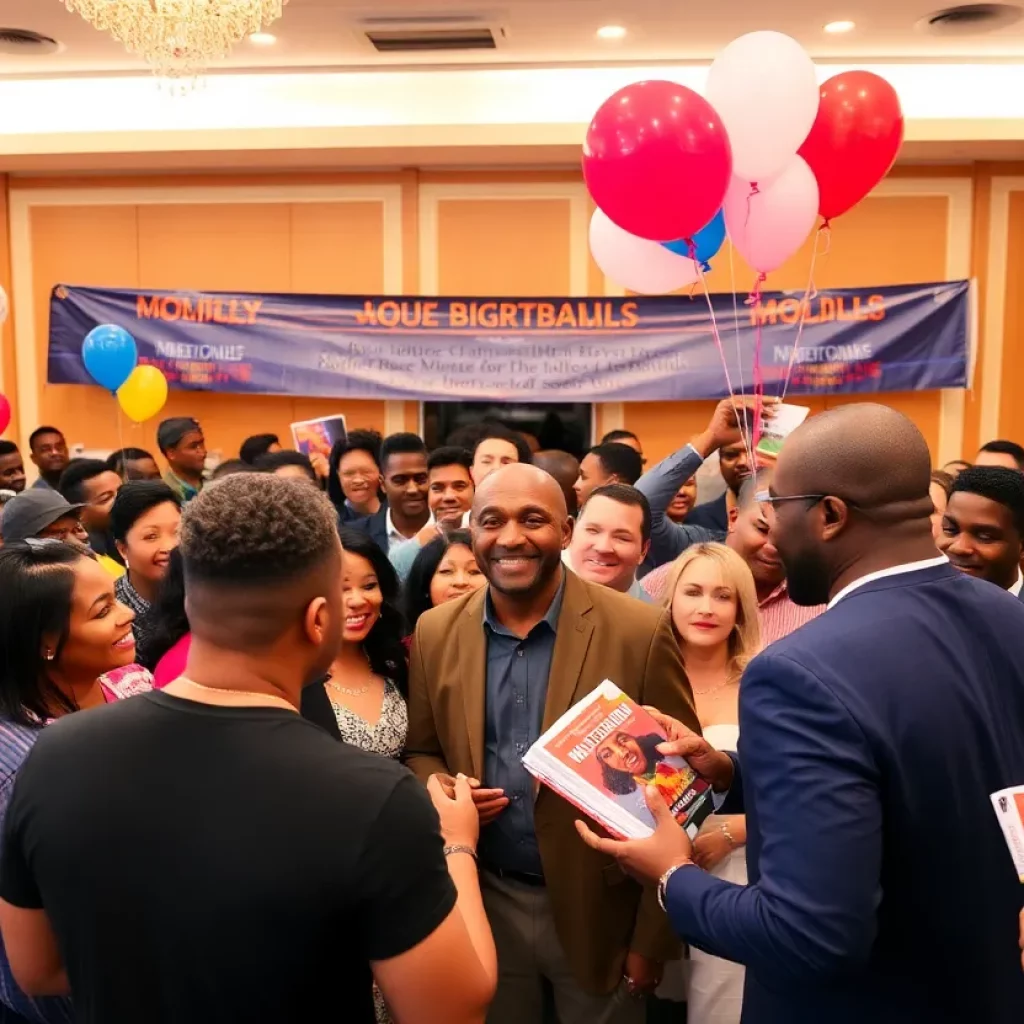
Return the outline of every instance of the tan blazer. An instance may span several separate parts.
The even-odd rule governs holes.
[[[650,886],[645,889],[624,875],[613,860],[584,846],[573,825],[581,812],[543,786],[535,804],[535,827],[558,935],[578,982],[592,993],[611,993],[621,981],[626,954],[631,950],[661,962],[679,956],[678,944]],[[608,589],[584,582],[568,570],[543,715],[544,730],[607,677],[639,703],[654,705],[698,731],[691,691],[667,612]],[[486,647],[483,622],[486,588],[427,612],[419,619],[411,656],[407,764],[424,782],[432,773],[464,773],[488,783],[484,775]]]

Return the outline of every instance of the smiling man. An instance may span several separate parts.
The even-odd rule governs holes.
[[[960,571],[991,582],[1020,598],[1023,581],[1020,565],[1024,550],[1024,475],[1013,469],[977,466],[964,470],[953,483],[937,542],[939,548]]]
[[[651,599],[636,578],[636,573],[646,556],[650,541],[651,521],[650,507],[644,495],[634,487],[623,484],[612,484],[594,490],[584,506],[575,529],[565,560],[582,579],[620,592],[649,603]]]
[[[0,439],[0,489],[12,491],[16,494],[22,493],[26,486],[26,476],[23,458],[15,442]]]
[[[472,517],[473,553],[490,586],[427,611],[417,624],[410,669],[408,766],[421,778],[462,773],[472,778],[482,829],[479,855],[485,904],[498,947],[500,982],[488,1024],[522,1024],[543,1019],[543,981],[553,986],[561,1024],[634,1024],[643,1020],[642,996],[658,986],[664,961],[676,955],[654,893],[617,874],[607,860],[593,856],[575,839],[575,809],[546,787],[538,790],[520,761],[531,744],[571,706],[609,677],[639,703],[670,702],[696,727],[690,691],[667,613],[583,580],[562,567],[562,552],[572,532],[559,483],[535,466],[509,465],[492,473],[477,488]]]

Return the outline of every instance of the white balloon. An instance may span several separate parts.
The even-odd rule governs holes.
[[[818,212],[819,192],[815,176],[803,158],[794,155],[780,174],[752,195],[751,184],[744,179],[734,176],[723,204],[724,216],[728,235],[737,250],[751,267],[766,274],[778,268],[798,250],[814,227]]]
[[[652,295],[665,294],[694,283],[698,278],[698,268],[693,260],[673,253],[659,243],[632,235],[611,221],[600,209],[595,209],[590,226],[590,249],[595,261],[606,276],[622,287],[638,293]]]
[[[757,31],[737,38],[720,53],[709,70],[706,97],[719,114],[727,130],[733,153],[733,173],[748,182],[765,183],[780,171],[805,141],[815,120],[819,104],[819,90],[814,63],[802,46],[789,36],[775,31]]]
[[[7,294],[3,287],[0,285],[0,326],[1,328],[8,318],[9,312],[9,302]]]

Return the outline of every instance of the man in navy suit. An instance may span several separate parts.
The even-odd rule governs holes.
[[[1024,582],[1020,563],[1024,555],[1024,474],[1016,470],[987,466],[966,468],[954,481],[942,522],[942,531],[937,541],[939,547],[956,569],[995,584],[1023,600],[1021,593]]]
[[[849,405],[811,419],[788,439],[764,503],[773,511],[773,540],[786,567],[792,600],[807,605],[829,601],[827,612],[776,643],[750,663],[741,683],[739,756],[723,754],[669,721],[679,751],[726,796],[721,811],[747,814],[749,886],[738,886],[707,874],[692,863],[690,841],[656,800],[660,826],[649,840],[620,843],[598,838],[580,823],[585,840],[637,875],[659,878],[663,902],[678,933],[700,949],[747,965],[743,1024],[1020,1024],[1024,1019],[1024,980],[1017,948],[1022,892],[989,799],[992,791],[1024,782],[1024,608],[1003,590],[955,570],[935,549],[930,532],[929,453],[922,435],[905,417],[882,405]]]

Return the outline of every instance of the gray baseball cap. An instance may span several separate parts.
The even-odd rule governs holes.
[[[71,504],[58,492],[51,489],[28,489],[17,495],[5,504],[0,522],[0,534],[6,544],[35,537],[44,529],[61,518],[75,514],[85,507],[84,503]]]

